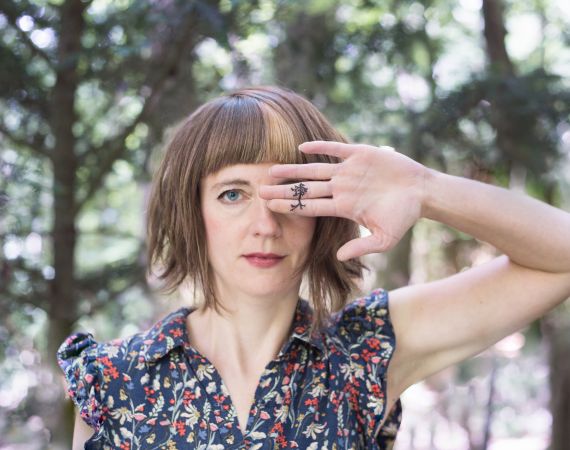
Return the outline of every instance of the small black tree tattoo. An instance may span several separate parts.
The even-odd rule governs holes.
[[[301,210],[306,205],[301,202],[301,200],[302,196],[308,192],[308,188],[302,182],[297,185],[294,186],[290,189],[294,192],[293,196],[297,198],[298,202],[295,204],[291,204],[291,211],[295,210],[298,206]]]

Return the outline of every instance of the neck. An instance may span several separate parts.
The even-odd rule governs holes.
[[[215,365],[221,364],[245,375],[250,372],[256,373],[270,361],[276,357],[288,338],[293,317],[299,297],[298,289],[285,296],[260,298],[256,297],[234,295],[221,297],[222,304],[227,307],[228,311],[221,309],[219,314],[212,308],[196,310],[189,315],[189,336],[192,344]]]

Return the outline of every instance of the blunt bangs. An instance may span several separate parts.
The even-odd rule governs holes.
[[[298,150],[298,146],[305,141],[312,140],[298,117],[293,117],[285,111],[277,109],[252,97],[236,95],[226,97],[225,101],[214,115],[210,116],[211,124],[207,125],[208,135],[204,139],[207,143],[202,176],[207,176],[227,166],[238,164],[254,164],[268,162],[273,162],[281,164],[300,164],[320,160],[314,155],[306,155]]]

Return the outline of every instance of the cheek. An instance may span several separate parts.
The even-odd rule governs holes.
[[[204,226],[206,237],[207,243],[209,247],[218,247],[226,245],[223,243],[224,237],[228,235],[227,230],[227,221],[222,220],[218,218],[209,216],[206,212],[203,216]]]
[[[291,227],[293,228],[292,237],[296,243],[300,246],[308,246],[312,240],[313,236],[316,226],[316,219],[308,217],[297,217],[296,220],[291,223]]]

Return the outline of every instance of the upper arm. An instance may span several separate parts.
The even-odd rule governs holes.
[[[93,436],[94,430],[87,425],[81,417],[78,411],[76,411],[74,430],[73,437],[73,443],[72,450],[83,450],[86,441]]]
[[[388,375],[389,382],[392,386],[397,397],[409,386],[444,368],[475,355],[544,314],[570,295],[570,273],[553,273],[531,269],[512,262],[505,254],[486,263],[437,281],[399,288],[389,293],[390,311],[396,337],[396,348]]]

